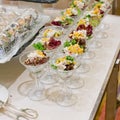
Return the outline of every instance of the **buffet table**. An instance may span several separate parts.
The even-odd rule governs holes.
[[[104,20],[104,22],[110,25],[110,28],[106,31],[109,37],[106,39],[101,39],[102,47],[97,49],[92,50],[95,52],[95,56],[96,57],[91,60],[87,61],[87,62],[90,66],[90,70],[89,72],[84,74],[80,74],[78,73],[81,78],[84,79],[84,86],[77,91],[78,92],[75,91],[76,96],[77,94],[78,99],[77,103],[74,106],[70,107],[63,107],[59,106],[52,102],[47,100],[37,102],[29,100],[28,97],[21,96],[18,92],[17,89],[18,86],[25,81],[31,80],[31,77],[29,76],[29,72],[26,70],[20,75],[12,85],[8,88],[10,94],[10,98],[11,103],[15,105],[16,107],[21,108],[27,107],[32,108],[38,111],[40,117],[36,120],[93,120],[95,116],[97,110],[99,106],[101,100],[105,92],[107,91],[107,109],[106,120],[114,120],[116,106],[117,82],[118,65],[115,65],[116,59],[120,49],[120,42],[119,37],[120,25],[119,20],[120,22],[120,17],[111,15],[107,15]],[[12,119],[0,113],[0,119],[3,120],[12,120]],[[115,74],[110,74],[113,73]],[[111,98],[112,95],[112,100]]]

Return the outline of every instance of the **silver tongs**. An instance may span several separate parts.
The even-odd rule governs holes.
[[[33,119],[33,120],[37,118],[38,116],[38,115],[37,111],[34,110],[29,108],[23,109],[19,109],[17,108],[13,105],[9,103],[7,103],[5,104],[4,102],[0,101],[0,109],[4,110],[3,111],[2,113],[9,117],[10,117],[15,120],[29,120]]]

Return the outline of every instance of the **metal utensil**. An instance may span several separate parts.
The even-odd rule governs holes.
[[[8,116],[14,118],[16,120],[26,120],[35,119],[39,116],[38,115],[37,111],[34,110],[29,108],[23,109],[19,109],[17,108],[13,105],[9,103],[6,103],[6,104],[2,101],[0,101],[0,109],[3,109],[3,113]]]
[[[38,115],[37,111],[34,110],[29,108],[23,109],[19,109],[13,105],[8,102],[8,100],[9,96],[8,91],[4,86],[0,85],[0,110],[2,110],[2,113],[10,117],[11,117],[16,120],[26,120],[35,119],[39,116]]]

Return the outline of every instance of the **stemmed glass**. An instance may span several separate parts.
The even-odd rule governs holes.
[[[33,88],[34,85],[34,82],[33,79],[35,79],[34,74],[31,71],[29,71],[29,76],[30,76],[31,80],[25,80],[25,82],[23,82],[17,87],[17,89],[21,96],[22,95],[22,96],[27,96],[30,90]],[[19,60],[21,64],[20,57],[21,57],[21,55],[19,56]],[[26,52],[24,52],[22,54],[26,53]],[[28,52],[28,51],[27,51]]]
[[[40,37],[38,36],[34,42],[33,45],[35,45],[35,46],[39,44],[39,43],[43,46],[44,50],[47,54],[52,59],[59,49],[60,45],[61,45],[61,41],[60,38],[58,38],[50,37],[52,38],[48,37]],[[41,79],[40,82],[47,85],[56,83],[57,82],[55,78],[54,80],[55,73],[50,69],[50,65],[49,60],[45,69],[44,68],[44,72],[43,76],[40,76],[45,79]],[[43,42],[43,41],[47,39],[47,41]]]
[[[109,26],[108,24],[105,24],[101,22],[99,26],[96,28],[94,32],[95,32],[95,39],[104,39],[108,38],[108,36],[106,32],[104,31],[106,30],[110,27]],[[98,47],[99,47],[99,46],[98,45]]]
[[[41,78],[40,82],[46,85],[51,85],[56,83],[58,81],[55,79],[56,73],[51,69],[50,65],[50,61],[48,61],[48,62],[45,69],[44,70],[44,74],[41,76],[42,80]],[[54,56],[54,54],[55,56],[57,51],[53,51],[46,53],[48,54],[52,57],[50,58],[51,60]]]
[[[62,52],[67,55],[70,55],[74,57],[78,57],[76,58],[79,59],[80,63],[80,67],[77,69],[79,69],[79,73],[84,73],[88,72],[90,68],[85,62],[86,61],[82,59],[84,58],[82,58],[85,51],[86,44],[85,40],[82,40],[80,43],[80,40],[78,44],[77,41],[74,39],[70,39],[69,41],[69,39],[65,41],[61,51]]]
[[[81,18],[80,21],[79,21],[77,26],[75,30],[74,30],[69,34],[69,38],[72,39],[76,40],[77,42],[80,46],[84,46],[86,48],[84,53],[82,57],[84,59],[90,59],[94,58],[95,54],[94,52],[89,50],[89,40],[91,39],[92,35],[93,27],[89,24],[88,23],[86,20],[87,19]]]
[[[51,94],[56,93],[54,100],[57,104],[63,106],[67,106],[65,107],[71,106],[75,104],[77,99],[75,95],[73,94],[71,90],[74,89],[79,88],[83,86],[83,82],[82,84],[81,81],[75,74],[76,69],[80,66],[80,62],[78,60],[71,56],[66,56],[65,54],[61,53],[60,54],[55,56],[54,59],[51,60],[51,65],[53,69],[54,69],[57,74],[56,79],[58,79],[60,83],[60,85],[53,87],[52,87],[47,90],[47,95],[48,99],[53,95]],[[59,64],[57,67],[56,64],[57,63]],[[63,63],[62,61],[63,59]],[[60,61],[60,64],[59,63]]]
[[[45,52],[50,55],[48,56],[52,56],[50,57],[52,58],[58,50],[61,44],[61,37],[62,37],[64,33],[63,31],[64,29],[62,27],[58,26],[48,26],[44,27],[41,31],[40,29],[39,34],[36,39],[34,43],[41,42],[42,42],[43,39],[50,39],[47,41],[45,41],[43,43],[45,47],[46,45]],[[41,77],[45,78],[40,81],[44,84],[53,84],[57,82],[54,78],[55,74],[50,68],[50,64],[48,61],[48,63],[45,70],[45,74]]]
[[[103,30],[105,30],[109,28],[108,24],[103,24],[103,20],[108,13],[111,9],[112,8],[109,1],[103,1],[103,3],[102,3],[98,1],[98,2],[96,1],[97,4],[95,5],[91,11],[89,11],[87,15],[89,16],[90,13],[90,15],[94,14],[94,15],[91,20],[90,21],[93,25],[94,26],[93,35],[94,37],[91,42],[90,47],[92,48],[96,48],[94,49],[99,48],[102,46],[102,45],[100,41],[98,40],[100,39],[104,39],[108,37],[107,33]],[[96,10],[100,11],[99,12],[95,14],[93,13],[95,13]],[[99,6],[98,8],[99,4],[101,4],[100,7]]]
[[[104,1],[107,3],[104,3],[104,7],[105,7],[103,12],[103,16],[100,20],[100,24],[94,29],[94,36],[91,46],[91,48],[100,48],[102,46],[101,42],[97,41],[100,39],[104,39],[108,38],[108,34],[104,31],[108,29],[109,29],[109,24],[107,24],[103,23],[103,21],[105,17],[109,12],[111,10],[112,6],[111,6],[109,1]]]
[[[109,24],[103,22],[103,20],[108,13],[111,9],[111,5],[110,8],[105,12],[104,16],[101,20],[101,22],[99,26],[95,29],[95,37],[98,39],[104,39],[108,38],[108,34],[104,31],[108,29],[109,29]]]
[[[92,50],[91,52],[89,45],[90,47],[89,42],[90,41],[86,40],[86,49],[82,57],[82,59],[86,60],[90,60],[94,58],[95,56],[95,54]]]
[[[35,79],[35,85],[33,85],[33,88],[31,88],[28,94],[28,97],[32,100],[36,100],[34,101],[41,100],[45,99],[45,92],[44,87],[40,82],[40,78],[42,74],[43,69],[46,67],[49,57],[47,57],[43,59],[40,60],[42,61],[36,61],[36,63],[32,64],[33,63],[27,64],[25,63],[30,62],[32,61],[30,60],[28,60],[28,55],[30,55],[31,51],[27,51],[29,52],[25,52],[21,55],[19,59],[21,64],[27,68],[28,70],[29,71],[34,75]],[[31,59],[34,60],[35,60],[35,58]]]
[[[33,80],[30,80],[26,81],[20,84],[17,89],[20,94],[24,96],[27,96],[29,91],[30,91],[33,86],[34,82]],[[31,72],[29,74],[32,79],[34,78],[34,77]]]

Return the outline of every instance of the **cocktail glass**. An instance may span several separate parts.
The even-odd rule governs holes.
[[[31,53],[31,51],[27,51],[29,52],[24,52],[20,57],[19,59],[21,64],[26,67],[28,71],[34,75],[35,83],[31,88],[28,93],[28,97],[32,100],[36,101],[40,100],[44,100],[45,98],[45,90],[43,84],[41,84],[40,79],[40,77],[43,75],[41,74],[44,68],[46,67],[48,60],[44,61],[40,64],[36,65],[27,65],[25,64],[25,60],[26,60],[29,53]]]

